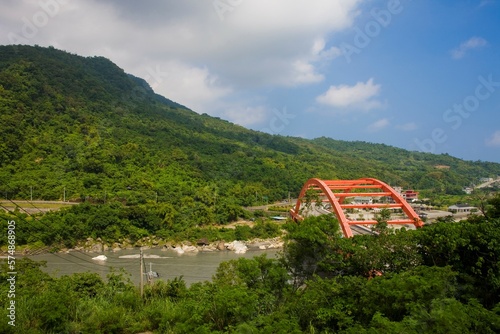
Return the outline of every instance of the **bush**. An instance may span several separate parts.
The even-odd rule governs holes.
[[[235,239],[238,240],[245,241],[251,238],[252,236],[252,230],[249,226],[245,225],[240,225],[235,227]]]

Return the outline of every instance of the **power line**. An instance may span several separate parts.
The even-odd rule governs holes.
[[[82,252],[75,251],[73,252],[68,252],[67,255],[73,257],[77,258],[78,260],[83,261],[94,266],[96,263],[83,258],[78,257],[71,253],[78,253],[84,256],[84,257],[91,258],[91,256]],[[32,225],[22,217],[9,210],[4,206],[0,204],[0,206],[6,211],[12,214],[19,219],[24,222],[28,226],[30,226],[35,229],[37,228],[33,225]],[[48,226],[45,225],[39,220],[35,217],[31,215],[25,210],[16,203],[11,200],[8,200],[13,204],[19,209],[25,212],[37,222],[47,228]],[[49,253],[67,261],[84,267],[88,269],[94,269],[87,266],[83,264],[78,262],[72,261],[68,258],[65,259],[57,253]],[[45,232],[44,230],[38,229],[38,232]],[[113,267],[105,265],[109,270]],[[39,251],[42,248],[38,248]]]
[[[64,257],[57,253],[53,253],[49,252],[50,254],[59,258],[63,260],[83,267],[94,272],[99,268],[105,268],[111,271],[115,267],[114,264],[118,265],[120,267],[124,267],[125,265],[129,265],[136,264],[135,261],[107,260],[105,265],[96,263],[92,258],[92,256],[87,253],[75,250],[65,253],[68,257]],[[28,215],[33,218],[33,220],[40,224],[45,228],[49,228],[49,226],[45,224],[41,221],[35,216],[31,214],[26,210],[13,201],[9,200],[17,209],[24,211]],[[0,205],[5,211],[9,212],[33,228],[38,230],[38,232],[46,232],[39,228],[34,225],[28,223],[24,218],[17,215],[13,212],[9,210],[4,206],[0,204]],[[34,208],[40,212],[45,213],[32,202],[30,201],[25,201],[28,203]],[[78,262],[72,261],[69,257],[73,257],[80,261],[83,261],[85,264]],[[75,254],[79,254],[87,259],[76,256]]]
[[[138,263],[135,261],[124,261],[112,259],[106,261],[106,264],[95,262],[90,254],[80,251],[74,250],[64,254],[48,252],[53,256],[57,257],[67,263],[75,264],[84,268],[88,271],[95,272],[100,268],[110,271],[116,267],[112,264],[117,264],[119,268],[128,265],[134,265]],[[24,217],[17,215],[16,210],[12,211],[7,208],[0,203],[0,207],[4,209],[7,212],[13,215],[23,222],[33,230],[25,233],[29,234],[35,232],[47,232],[45,231],[51,227],[39,220],[36,215],[32,214],[15,202],[11,200],[8,200],[14,205],[18,212],[22,211],[32,218],[34,223],[35,222],[39,224],[44,228],[38,227],[34,224],[30,224]],[[205,281],[210,280],[210,277],[205,277],[193,275],[183,275],[163,274],[165,279],[170,279],[180,277],[196,281]],[[203,267],[210,268],[213,266],[205,265],[176,264],[176,266],[185,267]],[[45,213],[42,209],[38,208],[32,201],[25,201],[28,203],[35,209],[41,213]],[[168,266],[172,264],[154,262],[156,266]],[[140,265],[143,266],[143,270],[146,274],[145,266],[144,262]],[[39,251],[42,248],[38,248]]]

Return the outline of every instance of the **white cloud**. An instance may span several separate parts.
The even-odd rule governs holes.
[[[496,131],[491,137],[486,140],[486,144],[489,146],[498,147],[500,147],[500,130],[498,131]]]
[[[222,85],[219,81],[218,77],[210,72],[206,67],[196,67],[176,61],[170,61],[161,63],[154,67],[147,66],[147,67],[138,69],[139,76],[147,80],[156,92],[170,99],[178,102],[183,101],[189,101],[188,107],[200,113],[206,112],[209,113],[218,107],[220,100],[232,93],[231,88]]]
[[[273,0],[256,0],[224,3],[234,4],[232,10],[224,12],[223,21],[213,5],[213,1],[201,2],[197,0],[172,0],[139,2],[131,0],[110,0],[106,1],[90,0],[50,0],[58,6],[57,13],[29,39],[27,44],[52,45],[58,48],[82,55],[99,55],[109,58],[130,73],[143,77],[147,68],[159,66],[169,70],[170,75],[163,78],[162,83],[147,81],[161,94],[197,111],[212,113],[217,100],[222,104],[230,92],[280,86],[285,87],[318,83],[324,80],[323,65],[341,54],[337,48],[326,46],[325,38],[351,26],[363,0],[345,0],[341,1],[317,0],[313,4],[307,0]],[[45,11],[38,1],[10,1],[0,12],[1,30],[22,35],[23,17],[30,19],[34,14]],[[0,44],[10,44],[6,33],[0,36]]]
[[[487,41],[484,39],[480,37],[473,37],[468,40],[460,44],[460,46],[456,48],[451,51],[452,58],[456,59],[460,59],[464,57],[468,51],[474,49],[483,47],[487,45]]]
[[[269,111],[266,107],[262,106],[255,107],[251,107],[241,108],[237,107],[229,108],[223,112],[223,116],[227,119],[237,124],[244,126],[250,126],[264,122],[267,118]]]
[[[410,123],[407,123],[396,125],[396,129],[398,129],[404,131],[413,131],[417,129],[417,124],[413,122],[408,122]]]
[[[374,132],[379,131],[387,127],[390,123],[388,119],[386,118],[384,118],[379,120],[369,125],[367,129],[370,131]]]
[[[360,109],[366,111],[382,107],[382,103],[374,98],[379,95],[381,87],[379,84],[374,84],[374,79],[370,78],[366,83],[360,82],[357,83],[353,86],[344,85],[332,86],[323,94],[317,97],[316,100],[319,103],[337,108],[356,109]]]
[[[316,72],[314,66],[310,63],[301,60],[297,60],[297,61],[293,63],[293,72],[291,73],[291,77],[290,84],[301,84],[314,83],[323,81],[324,76]]]

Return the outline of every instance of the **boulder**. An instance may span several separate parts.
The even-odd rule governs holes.
[[[198,252],[198,248],[194,246],[190,246],[186,245],[182,247],[183,251],[186,252],[192,253],[196,253]]]
[[[103,245],[101,243],[97,243],[93,245],[92,244],[90,251],[91,249],[91,252],[99,253],[103,251]]]
[[[227,249],[234,251],[237,254],[242,254],[247,252],[248,248],[244,242],[240,241],[234,241],[230,243],[229,243],[227,247]]]
[[[215,246],[211,245],[206,245],[208,246],[203,246],[201,247],[201,251],[210,252],[215,251],[218,249]]]
[[[226,250],[226,247],[224,242],[222,241],[221,241],[217,243],[216,248],[218,250]]]
[[[176,252],[176,253],[180,255],[180,254],[184,254],[185,251],[184,250],[182,246],[183,245],[175,245],[177,246],[172,246],[172,250]]]
[[[201,238],[197,241],[197,245],[200,246],[205,246],[209,244],[209,242],[207,238]]]

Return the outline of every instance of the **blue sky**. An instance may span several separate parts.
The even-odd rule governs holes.
[[[383,143],[411,150],[450,154],[467,160],[500,161],[500,0],[450,1],[276,0],[183,0],[153,0],[140,2],[131,0],[54,0],[26,1],[4,0],[0,5],[0,44],[21,43],[55,47],[85,56],[101,55],[109,58],[126,71],[146,79],[156,92],[187,106],[199,113],[207,113],[253,129],[277,134],[310,138],[325,136],[337,139]]]

